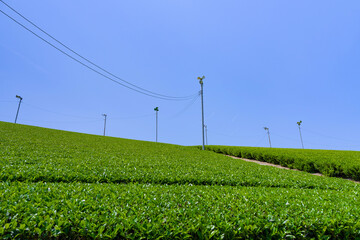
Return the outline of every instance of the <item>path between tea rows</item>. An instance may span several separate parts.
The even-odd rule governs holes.
[[[279,165],[266,162],[264,162],[256,160],[249,159],[243,158],[227,155],[225,155],[234,159],[239,159],[244,161],[256,163],[260,165],[276,167],[277,168],[296,171],[300,171],[302,170],[294,169],[290,168]],[[318,176],[323,176],[324,178],[324,175],[320,173],[310,173],[310,174]],[[356,181],[352,179],[348,179],[346,180],[352,181],[358,183],[360,183],[360,181]]]

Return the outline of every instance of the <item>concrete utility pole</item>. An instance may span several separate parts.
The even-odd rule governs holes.
[[[19,103],[16,116],[15,121],[15,125],[17,122],[17,120],[20,107],[21,103],[23,98],[21,96],[17,95],[16,94],[16,98],[17,98],[21,99],[19,101]]]
[[[304,150],[303,139],[302,141],[301,127],[302,122],[301,119],[298,123],[297,121],[297,124],[299,128],[300,137],[301,141],[302,147]]]
[[[155,113],[156,111],[156,142],[158,142],[158,113],[159,109],[157,106],[156,108],[154,108]]]
[[[208,141],[207,132],[207,125],[204,125],[205,129],[205,135],[206,141],[206,145],[208,145]]]
[[[103,117],[104,115],[104,131],[103,136],[105,136],[106,130],[106,126],[107,114],[102,114]]]
[[[266,130],[268,135],[269,143],[271,149],[271,142],[270,137],[269,128],[268,127],[264,127],[264,130]]]
[[[205,146],[204,131],[204,112],[203,95],[203,79],[205,79],[205,76],[201,77],[196,78],[198,79],[201,86],[201,90],[200,95],[201,93],[201,98],[202,114],[202,150],[205,150]]]

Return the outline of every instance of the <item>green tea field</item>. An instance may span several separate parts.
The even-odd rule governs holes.
[[[284,149],[268,148],[246,147],[218,146],[208,146],[207,150],[238,157],[257,160],[281,165],[283,166],[301,170],[314,173],[321,173],[327,176],[334,177],[351,178],[349,179],[360,180],[360,152],[354,151],[317,150],[307,149]]]
[[[8,123],[0,122],[0,239],[7,239],[360,239],[360,187],[358,183],[339,178],[314,176],[309,173],[275,168],[230,158],[218,153],[235,154],[236,148],[227,153],[221,146],[211,146],[213,151],[202,151],[197,148],[76,133]],[[279,150],[273,159],[294,159],[291,166],[297,168],[302,163],[305,167],[311,161],[315,167],[326,165],[346,167],[347,171],[356,173],[360,168],[356,165],[358,152],[322,151],[300,151],[284,150],[283,155]],[[264,161],[274,155],[258,150]],[[341,174],[329,174],[317,168],[313,171],[319,171],[331,176],[344,176]],[[273,161],[282,164],[280,160]]]

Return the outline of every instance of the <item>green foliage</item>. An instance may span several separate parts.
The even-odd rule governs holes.
[[[243,147],[221,146],[207,146],[207,150],[234,156],[262,161],[276,164],[313,173],[317,172],[332,177],[350,178],[356,180],[360,180],[360,152],[354,151],[317,150],[305,149],[281,149],[271,148]]]
[[[285,239],[289,238],[300,239],[343,239],[360,237],[358,217],[360,213],[359,192],[351,191],[345,193],[332,190],[296,189],[252,187],[172,185],[134,184],[95,184],[73,183],[37,183],[5,182],[0,184],[0,209],[2,232],[4,238],[61,238],[92,238],[105,239],[109,238],[128,239],[232,239],[236,238],[259,239]]]
[[[358,201],[360,189],[358,184],[342,179],[313,176],[308,173],[277,169],[237,160],[208,151],[201,151],[195,148],[74,133],[0,122],[0,239],[7,239],[272,239],[351,239],[360,238],[359,224],[360,208]],[[254,154],[260,158],[270,158],[274,161],[286,161],[293,165],[296,160],[249,152],[242,153],[252,159]],[[222,147],[214,147],[213,151],[228,153],[239,150]]]
[[[356,184],[345,181],[339,181],[327,178],[315,177],[306,173],[273,169],[267,167],[240,161],[206,151],[200,151],[194,148],[174,145],[122,139],[107,137],[74,133],[5,123],[0,123],[0,141],[1,145],[0,156],[0,181],[59,182],[110,183],[125,183],[136,182],[140,183],[173,184],[216,185],[243,186],[258,186],[300,188],[336,189],[353,188]]]

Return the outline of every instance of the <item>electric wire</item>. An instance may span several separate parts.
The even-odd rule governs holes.
[[[267,134],[265,133],[254,146],[257,147],[258,147],[261,142],[267,137]]]
[[[67,114],[61,113],[50,110],[30,104],[24,101],[22,101],[23,104],[31,107],[34,108],[38,109],[42,111],[49,112],[54,114],[61,115],[69,117],[84,119],[92,119],[94,120],[99,118],[89,117],[78,116]]]
[[[299,143],[298,142],[301,140],[295,139],[290,137],[290,138],[286,136],[280,135],[276,133],[272,132],[271,134],[275,136],[277,136],[284,139],[289,140],[293,142]]]
[[[171,98],[184,98],[193,97],[193,95],[191,96],[179,97],[169,96],[161,94],[156,93],[140,87],[125,80],[119,77],[108,71],[102,67],[76,52],[76,51],[72,49],[57,39],[48,33],[33,22],[20,13],[2,0],[0,0],[3,4],[20,16],[22,18],[39,30],[58,43],[62,46],[70,51],[76,55],[94,66],[95,66],[105,72],[121,81],[126,83],[141,90],[145,91],[152,94],[164,97]]]
[[[43,123],[50,123],[48,124],[55,123],[53,124],[62,123],[91,123],[100,122],[104,121],[102,119],[94,120],[87,120],[83,121],[85,120],[73,121],[55,121],[49,120],[51,121],[47,120],[35,120],[25,119],[21,119],[21,121],[26,123],[26,122]]]
[[[305,128],[305,130],[302,126],[301,131],[302,129],[305,133],[306,132],[316,135],[320,136],[324,138],[338,140],[346,142],[350,142],[354,143],[355,142],[357,143],[358,141],[347,140],[345,139],[335,137],[322,134],[323,133],[314,132],[316,131],[309,130]]]
[[[145,118],[153,116],[153,113],[149,114],[147,114],[134,116],[122,117],[112,117],[108,119],[115,120],[121,120],[132,119],[136,119]]]
[[[106,78],[111,81],[129,89],[137,92],[144,95],[165,100],[182,101],[192,99],[195,95],[186,96],[182,97],[176,97],[159,94],[145,89],[137,86],[129,82],[124,80],[109,72],[92,62],[83,57],[54,38],[49,34],[48,34],[40,28],[38,27],[29,20],[23,16],[4,2],[4,1],[0,0],[4,5],[8,7],[27,21],[34,26],[44,33],[63,46],[67,49],[80,57],[95,66],[101,70],[118,79],[130,85],[130,87],[104,74],[83,62],[79,60],[62,50],[58,47],[48,41],[21,23],[6,13],[4,11],[0,10],[1,13],[6,16],[19,25],[37,37],[49,45],[62,53],[68,57],[75,61],[94,72]]]
[[[64,116],[81,119],[89,119],[89,120],[69,121],[38,121],[39,122],[62,122],[66,123],[77,122],[91,122],[102,121],[102,119],[93,117],[78,116],[74,115],[61,113],[50,110],[37,106],[30,104],[24,101],[22,101],[22,104],[42,111]],[[145,114],[143,115],[132,116],[124,117],[108,117],[109,120],[115,120],[134,119],[144,118],[149,117],[154,115],[152,114]],[[32,120],[26,120],[29,121],[38,122],[33,120]]]
[[[174,118],[175,118],[179,116],[189,109],[193,104],[195,104],[201,95],[200,91],[198,94],[198,95],[193,98],[193,100],[180,111],[171,117]]]
[[[258,137],[263,135],[261,134],[255,135],[239,136],[241,135],[228,134],[216,131],[211,130],[211,131],[213,134],[227,137],[236,138],[243,138]]]

